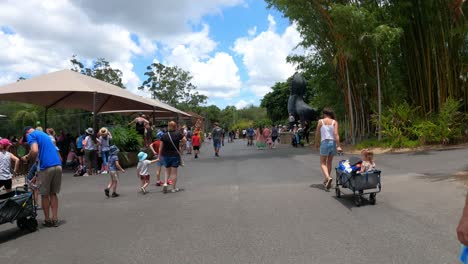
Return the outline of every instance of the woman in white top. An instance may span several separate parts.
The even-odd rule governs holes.
[[[324,176],[324,184],[327,189],[331,188],[333,179],[330,175],[331,173],[333,158],[337,153],[342,151],[339,137],[338,128],[338,123],[335,119],[334,111],[329,108],[325,108],[323,111],[323,118],[318,121],[315,138],[315,145],[316,149],[320,149],[320,157],[321,169]]]

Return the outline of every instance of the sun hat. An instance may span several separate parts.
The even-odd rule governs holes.
[[[13,144],[10,142],[11,141],[5,138],[1,138],[3,139],[0,139],[0,145],[6,146],[10,146]]]
[[[106,127],[102,127],[100,130],[100,134],[107,134],[108,132],[107,128]]]
[[[148,155],[147,153],[143,152],[139,152],[138,155],[139,162],[140,161],[146,160],[146,159]]]
[[[87,134],[93,134],[94,132],[93,128],[89,127],[91,128],[87,128],[86,131]]]
[[[112,145],[111,147],[110,145],[109,153],[110,151],[110,155],[114,155],[118,153],[119,151],[118,147],[114,145]]]

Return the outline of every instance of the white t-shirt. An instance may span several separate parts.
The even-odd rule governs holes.
[[[138,170],[140,175],[144,176],[149,175],[149,171],[148,170],[151,163],[151,161],[147,160],[142,160],[144,161],[140,161],[137,166],[137,170]]]
[[[91,137],[92,136],[88,136],[85,138],[86,144],[84,147],[85,150],[95,150],[95,145]]]
[[[9,180],[12,178],[11,167],[11,157],[9,152],[8,151],[2,152],[4,151],[0,151],[0,180]]]

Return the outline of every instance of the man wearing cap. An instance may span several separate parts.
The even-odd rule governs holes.
[[[26,126],[23,131],[24,136],[30,146],[30,152],[21,159],[26,160],[30,159],[35,160],[38,155],[40,162],[40,168],[39,177],[41,184],[39,189],[41,196],[43,210],[45,218],[43,225],[47,227],[54,227],[58,226],[58,198],[57,194],[60,192],[62,173],[61,161],[55,146],[50,138],[46,133],[36,130],[30,126]],[[50,209],[52,209],[52,218],[50,218]]]

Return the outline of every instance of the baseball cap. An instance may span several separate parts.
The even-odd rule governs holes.
[[[23,130],[23,137],[26,137],[26,133],[31,129],[32,129],[32,126],[26,126]]]

